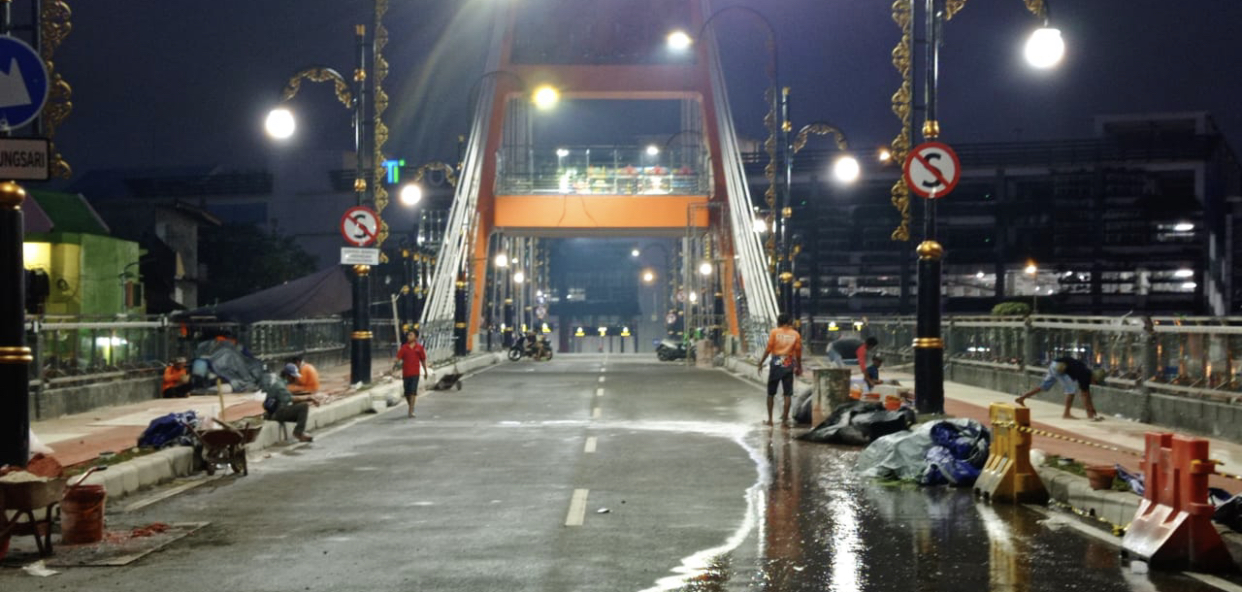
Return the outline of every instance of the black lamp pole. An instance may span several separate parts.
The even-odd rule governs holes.
[[[374,194],[368,161],[371,151],[369,142],[373,140],[373,135],[365,132],[370,123],[366,115],[366,102],[368,72],[366,30],[365,25],[356,25],[356,55],[357,65],[354,75],[355,92],[353,106],[353,115],[355,131],[356,170],[354,186],[358,205],[372,203]],[[351,339],[351,359],[350,384],[369,383],[371,379],[371,347],[373,334],[370,325],[370,265],[355,265],[353,281],[353,321]]]
[[[28,460],[30,423],[29,412],[29,365],[33,360],[32,351],[25,343],[25,275],[23,257],[23,216],[21,208],[26,196],[26,192],[13,182],[0,183],[0,277],[8,277],[9,288],[0,291],[0,383],[3,387],[0,391],[0,465],[26,466]]]
[[[918,257],[917,271],[918,277],[916,336],[914,343],[915,396],[916,408],[919,413],[944,414],[944,380],[943,371],[944,345],[941,335],[941,286],[943,247],[936,241],[936,199],[925,199],[924,240],[916,249]],[[943,0],[925,0],[925,11],[927,46],[925,58],[925,119],[921,133],[926,141],[933,141],[939,137],[939,125],[936,118],[939,52],[941,41],[941,29],[944,21]]]

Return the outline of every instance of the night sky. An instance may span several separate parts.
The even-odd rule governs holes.
[[[74,31],[56,55],[56,63],[72,87],[75,109],[58,134],[58,144],[78,175],[93,169],[216,165],[236,169],[263,169],[273,148],[261,133],[262,120],[288,76],[304,65],[323,64],[348,73],[353,67],[353,25],[370,20],[369,0],[226,0],[218,2],[175,0],[71,1]],[[1242,23],[1242,2],[1226,0],[1088,0],[1052,2],[1054,24],[1062,29],[1068,56],[1058,70],[1034,72],[1021,61],[1021,45],[1035,21],[1019,0],[972,0],[946,28],[940,96],[943,139],[949,142],[1000,141],[1089,137],[1095,114],[1205,110],[1211,112],[1236,150],[1242,143],[1242,63],[1237,53]],[[791,86],[794,129],[812,120],[828,120],[845,130],[856,149],[886,144],[899,128],[888,106],[899,79],[889,60],[899,32],[890,19],[890,0],[750,0],[712,5],[746,4],[765,13],[775,25],[779,41],[782,84]],[[385,85],[393,103],[386,116],[392,135],[387,152],[414,162],[455,159],[457,136],[468,131],[467,93],[482,70],[490,12],[502,0],[392,0],[386,23],[392,39],[385,53],[393,69]],[[717,18],[737,126],[742,134],[761,136],[765,57],[763,29],[739,11]],[[334,100],[329,85],[304,86],[298,108],[310,111],[297,139],[305,147],[352,149],[347,111]],[[611,123],[596,121],[590,124],[607,136]]]

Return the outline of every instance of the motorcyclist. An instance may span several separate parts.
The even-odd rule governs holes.
[[[545,344],[532,329],[526,334],[525,339],[528,355],[534,359],[539,360],[544,358]]]

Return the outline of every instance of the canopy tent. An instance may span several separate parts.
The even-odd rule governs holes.
[[[211,316],[223,321],[232,321],[245,324],[268,320],[290,320],[339,314],[352,309],[352,291],[351,282],[341,265],[334,266],[289,282],[239,298],[212,306],[201,307],[183,314],[187,316]]]

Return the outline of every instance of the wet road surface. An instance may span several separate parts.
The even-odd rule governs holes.
[[[564,356],[548,363],[518,362],[467,377],[464,389],[421,398],[416,420],[406,419],[403,406],[320,435],[313,445],[286,448],[253,465],[250,478],[223,478],[131,513],[117,511],[132,498],[109,507],[109,528],[164,522],[211,521],[209,527],[123,568],[69,568],[45,580],[0,569],[0,589],[5,590],[485,590],[573,591],[577,590],[966,591],[1116,590],[1197,592],[1217,589],[1183,575],[1136,575],[1121,566],[1116,547],[1078,532],[1073,515],[976,503],[967,491],[880,484],[853,476],[855,449],[797,442],[794,431],[761,426],[764,399],[759,387],[719,371],[689,369],[640,356]]]

